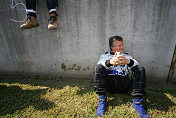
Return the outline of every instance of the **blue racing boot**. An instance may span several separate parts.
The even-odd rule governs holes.
[[[99,105],[96,112],[96,115],[100,117],[104,115],[107,103],[107,97],[103,95],[99,95]]]
[[[133,99],[133,105],[132,105],[135,110],[136,108],[137,113],[141,116],[139,117],[145,118],[149,118],[149,117],[144,108],[142,103],[143,99],[141,98],[137,98],[139,99]]]

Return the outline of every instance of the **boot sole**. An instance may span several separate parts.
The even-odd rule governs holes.
[[[27,27],[19,27],[24,30],[24,29],[28,29],[38,27],[39,25],[38,23],[37,25],[29,27],[25,28]]]
[[[57,28],[48,28],[48,30],[57,30]]]

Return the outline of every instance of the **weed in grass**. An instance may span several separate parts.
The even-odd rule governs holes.
[[[98,106],[98,95],[94,91],[93,84],[92,80],[76,79],[65,78],[59,79],[60,78],[55,79],[41,78],[19,78],[8,77],[0,79],[0,117],[5,118],[19,118],[23,117],[36,118],[90,118],[96,118],[96,110]],[[148,82],[146,90],[147,94],[146,99],[144,103],[145,109],[146,107],[147,112],[151,118],[176,118],[176,89],[175,85],[163,83],[157,84],[157,82]],[[125,94],[107,94],[108,98],[108,103],[107,108],[105,114],[102,118],[138,118],[139,116],[136,112],[131,106],[133,97],[132,99],[130,92]]]

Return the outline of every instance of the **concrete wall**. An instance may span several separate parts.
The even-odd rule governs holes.
[[[48,12],[44,0],[38,0],[37,10],[38,20],[40,25],[39,27],[27,30],[22,30],[18,27],[23,23],[16,23],[9,20],[11,18],[21,20],[23,20],[25,16],[25,11],[22,6],[18,6],[14,9],[10,8],[11,1],[7,0],[0,0],[0,70],[1,74],[14,74],[18,75],[23,74],[60,76],[92,78],[93,69],[102,53],[109,51],[108,40],[112,35],[121,35],[124,39],[124,44],[125,48],[123,52],[127,52],[142,64],[146,68],[147,80],[155,80],[166,81],[168,76],[169,71],[176,42],[176,0],[59,0],[58,15],[59,13],[58,19],[59,27],[57,31],[47,31],[48,17]],[[22,0],[15,0],[18,2],[25,2]],[[176,78],[176,76],[172,77]]]

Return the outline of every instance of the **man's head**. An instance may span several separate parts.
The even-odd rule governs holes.
[[[110,38],[109,41],[109,45],[112,52],[117,52],[115,51],[120,52],[122,53],[123,51],[123,41],[122,37],[118,36],[114,36]]]

